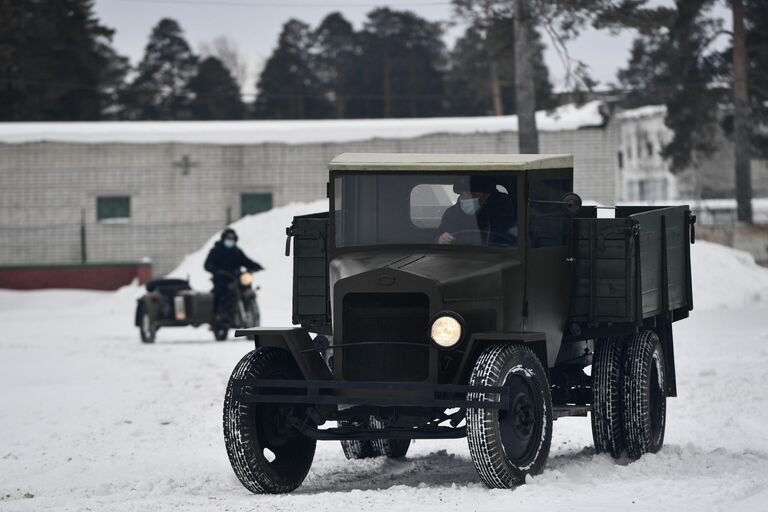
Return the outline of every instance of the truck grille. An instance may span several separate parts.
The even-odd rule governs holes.
[[[351,293],[344,296],[342,316],[343,334],[341,356],[343,379],[354,381],[425,381],[429,374],[429,343],[427,339],[429,316],[429,300],[424,293],[393,293],[385,294],[363,293]]]

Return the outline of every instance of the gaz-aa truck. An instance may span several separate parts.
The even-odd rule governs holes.
[[[311,468],[317,440],[340,440],[346,458],[405,457],[412,439],[467,438],[471,457],[480,479],[491,488],[510,488],[543,471],[550,449],[553,421],[564,416],[590,416],[596,451],[635,459],[661,448],[665,433],[666,399],[677,394],[672,323],[688,316],[692,306],[690,244],[694,242],[694,216],[688,207],[620,206],[603,218],[595,206],[584,206],[573,190],[573,158],[567,155],[343,154],[329,162],[329,212],[295,217],[288,231],[287,255],[293,245],[293,327],[244,329],[235,334],[252,338],[256,346],[235,367],[226,390],[223,418],[225,444],[232,467],[242,484],[253,493],[284,493],[298,488]]]

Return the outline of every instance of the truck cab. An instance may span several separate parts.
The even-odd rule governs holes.
[[[295,218],[287,233],[286,255],[293,245],[293,323],[301,327],[246,329],[236,334],[252,337],[256,346],[235,368],[225,399],[225,438],[235,473],[252,492],[286,492],[298,486],[308,471],[316,440],[340,440],[346,457],[405,456],[411,439],[467,437],[473,462],[482,481],[491,487],[509,487],[523,483],[526,475],[542,472],[548,455],[553,420],[565,415],[591,417],[597,450],[636,457],[661,448],[668,396],[676,395],[671,324],[692,309],[689,244],[694,218],[687,207],[615,209],[613,218],[597,219],[597,207],[584,207],[573,189],[573,158],[565,155],[357,154],[341,154],[329,163],[329,211]],[[275,462],[249,452],[268,446],[265,423],[281,418],[281,435],[271,440]],[[279,472],[276,459],[294,460]],[[279,369],[276,378],[265,366],[268,362]],[[290,444],[295,451],[277,453]],[[642,401],[630,392],[638,387]]]

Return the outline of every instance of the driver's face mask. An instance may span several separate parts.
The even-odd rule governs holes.
[[[481,207],[479,198],[470,198],[468,199],[460,199],[460,206],[463,212],[468,215],[473,215],[477,213]]]
[[[233,239],[225,239],[223,243],[226,248],[230,249],[235,247],[236,243],[237,242]]]

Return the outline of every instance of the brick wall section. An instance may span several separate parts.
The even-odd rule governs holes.
[[[327,162],[341,152],[517,153],[517,134],[513,132],[465,134],[435,134],[409,139],[377,139],[347,143],[222,145],[164,143],[154,144],[84,144],[45,142],[0,145],[0,264],[53,264],[81,262],[81,217],[85,222],[87,261],[111,262],[151,258],[159,276],[173,269],[184,255],[199,248],[210,236],[240,216],[240,193],[272,192],[275,207],[294,201],[308,201],[326,197]],[[609,127],[540,133],[541,153],[572,153],[575,157],[575,188],[585,199],[612,205],[616,191],[616,129]],[[126,223],[99,223],[96,218],[96,196],[128,194],[131,198],[131,220]],[[176,165],[186,154],[194,164],[187,175]]]
[[[0,267],[0,288],[23,290],[58,288],[67,288],[101,290],[114,290],[131,283],[135,278],[140,285],[148,282],[152,276],[152,265],[148,263],[127,263],[123,264],[55,266],[6,267]]]

